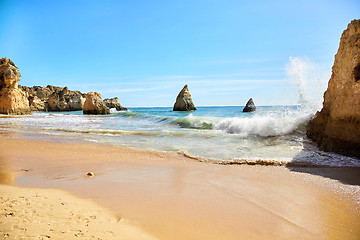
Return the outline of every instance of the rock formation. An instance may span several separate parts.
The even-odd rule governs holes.
[[[35,86],[33,87],[22,87],[28,94],[29,101],[31,110],[34,111],[75,111],[82,110],[85,100],[85,95],[78,91],[71,91],[66,87],[62,88],[49,85],[46,87]]]
[[[178,95],[175,103],[173,109],[173,111],[189,111],[196,110],[196,108],[193,103],[192,100],[191,95],[188,89],[188,87],[189,86],[185,85]]]
[[[321,111],[316,113],[315,117],[308,125],[307,136],[315,141],[322,150],[336,152],[346,155],[360,157],[360,20],[353,20],[342,34],[338,51],[336,55],[332,71],[332,75],[329,81],[328,88],[324,95],[323,107]]]
[[[50,96],[47,102],[48,104],[48,111],[75,111],[82,110],[85,102],[85,97],[81,92],[77,91],[69,91],[67,87],[64,87],[62,90],[58,91],[54,91]]]
[[[26,94],[23,90],[18,88],[18,83],[20,80],[21,75],[14,63],[9,59],[5,57],[5,58],[0,59],[0,114],[31,114],[29,106],[29,102],[27,98]]]
[[[243,110],[243,112],[252,112],[256,111],[256,107],[254,103],[252,98],[250,98],[246,104],[246,105]]]
[[[105,105],[109,108],[116,108],[117,111],[127,110],[128,109],[120,105],[120,102],[118,98],[116,96],[115,98],[105,99],[104,100]]]
[[[83,113],[86,114],[110,114],[110,110],[104,103],[100,94],[96,92],[90,92],[88,93],[87,93],[85,102],[83,108]]]

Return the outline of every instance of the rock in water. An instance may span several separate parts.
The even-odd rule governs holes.
[[[29,103],[26,93],[21,89],[18,88],[18,83],[20,80],[21,75],[14,63],[9,59],[5,57],[5,58],[0,59],[0,114],[31,114]]]
[[[189,111],[196,110],[196,108],[193,103],[192,100],[191,95],[188,89],[188,87],[186,84],[184,87],[178,95],[175,103],[173,109],[173,111]]]
[[[104,103],[100,94],[96,92],[90,92],[88,93],[87,93],[85,102],[83,108],[83,113],[86,114],[110,114],[110,110]]]
[[[117,111],[126,110],[128,109],[120,105],[120,102],[118,98],[116,96],[115,98],[105,99],[104,100],[105,105],[109,108],[116,108]]]
[[[327,151],[335,152],[350,156],[354,156],[360,158],[360,20],[353,20],[342,34],[338,51],[336,55],[332,71],[332,75],[329,81],[328,88],[324,94],[324,99],[322,111],[316,113],[315,117],[309,123],[307,129],[307,136],[316,142],[321,149]]]
[[[246,104],[246,105],[243,110],[243,112],[252,112],[256,111],[256,107],[254,103],[252,98],[250,98]]]

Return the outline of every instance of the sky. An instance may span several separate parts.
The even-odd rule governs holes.
[[[301,1],[277,0],[268,1],[216,0],[148,0],[101,0],[44,1],[30,0],[0,0],[0,57],[8,57],[17,65],[22,76],[19,84],[26,86],[68,86],[70,90],[78,90],[86,93],[92,91],[100,92],[103,98],[118,97],[122,105],[127,107],[144,106],[173,106],[177,95],[184,85],[187,83],[195,106],[244,106],[249,98],[253,98],[256,105],[288,105],[299,104],[306,93],[315,94],[320,100],[331,73],[331,68],[338,48],[341,35],[351,20],[360,18],[360,0],[305,0]]]

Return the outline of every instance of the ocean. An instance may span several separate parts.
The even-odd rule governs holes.
[[[175,152],[200,161],[222,164],[249,164],[272,165],[301,166],[360,167],[360,160],[333,153],[320,151],[313,142],[306,137],[306,125],[314,114],[313,110],[300,106],[258,106],[256,112],[250,113],[242,113],[243,106],[221,106],[217,107],[198,107],[198,111],[184,112],[174,112],[171,107],[159,107],[129,108],[129,111],[118,111],[111,109],[111,115],[83,115],[81,111],[52,113],[36,112],[28,116],[4,117],[0,118],[0,134],[26,139],[35,139],[64,142],[88,142],[140,149]]]

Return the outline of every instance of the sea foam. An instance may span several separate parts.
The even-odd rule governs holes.
[[[300,110],[298,111],[294,111],[281,113],[255,114],[243,114],[242,116],[226,118],[201,116],[194,116],[191,114],[186,117],[180,118],[174,121],[173,123],[177,124],[181,127],[186,128],[217,130],[232,134],[251,135],[255,135],[263,137],[284,135],[292,132],[306,125],[309,120],[312,116],[312,114]]]

